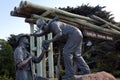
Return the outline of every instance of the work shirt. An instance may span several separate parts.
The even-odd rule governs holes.
[[[51,23],[50,28],[50,33],[51,31],[54,35],[60,32],[62,32],[62,36],[67,37],[65,38],[72,37],[71,35],[75,33],[73,32],[79,32],[75,35],[80,35],[82,38],[82,34],[81,31],[77,28],[71,25],[58,21],[53,21],[55,22]]]
[[[82,32],[77,28],[71,25],[58,21],[55,21],[51,23],[49,27],[50,27],[50,32],[51,32],[55,35],[61,32],[62,32],[62,36],[57,40],[63,40],[63,37],[65,41],[66,39],[66,43],[63,49],[63,54],[64,52],[69,53],[76,53],[80,55],[81,55],[82,40],[83,38]]]
[[[20,46],[18,46],[15,50],[14,54],[14,58],[17,71],[18,70],[30,70],[30,62],[24,66],[19,68],[17,66],[19,63],[28,58],[30,54],[24,47]]]
[[[14,59],[16,67],[16,80],[32,80],[31,67],[31,62],[30,61],[25,65],[21,67],[18,67],[18,64],[28,58],[28,57],[30,53],[24,48],[26,47],[19,46],[15,49],[14,54]]]

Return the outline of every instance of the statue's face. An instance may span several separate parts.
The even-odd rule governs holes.
[[[39,18],[36,22],[36,24],[38,28],[42,28],[46,23],[44,20],[40,19]]]
[[[48,31],[49,27],[48,29],[47,23],[46,23],[42,25],[38,25],[38,28],[40,28],[40,30],[44,31]]]
[[[23,38],[23,42],[27,47],[29,45],[29,41],[28,38],[24,37]]]
[[[42,25],[38,25],[36,26],[42,30],[45,30],[43,29],[44,27],[43,23]]]

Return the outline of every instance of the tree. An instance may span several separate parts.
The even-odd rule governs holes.
[[[14,78],[15,73],[15,69],[13,57],[13,50],[11,46],[4,40],[0,39],[0,75],[4,75],[9,76]]]

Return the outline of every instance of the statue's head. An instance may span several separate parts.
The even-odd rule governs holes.
[[[37,27],[41,29],[42,30],[46,30],[47,26],[47,22],[46,24],[45,20],[41,19],[38,19],[36,22]]]
[[[36,22],[37,27],[39,27],[39,28],[43,27],[46,23],[43,19],[38,19]]]
[[[16,36],[16,40],[18,44],[22,42],[23,43],[27,45],[29,45],[29,35],[25,34],[19,34]]]

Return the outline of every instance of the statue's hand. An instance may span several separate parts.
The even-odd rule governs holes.
[[[49,40],[43,40],[42,45],[42,47],[43,49],[48,51],[49,46],[50,42]]]
[[[46,49],[43,48],[42,51],[44,53],[48,52],[50,50]]]
[[[33,55],[31,54],[29,54],[29,59],[32,59]]]

